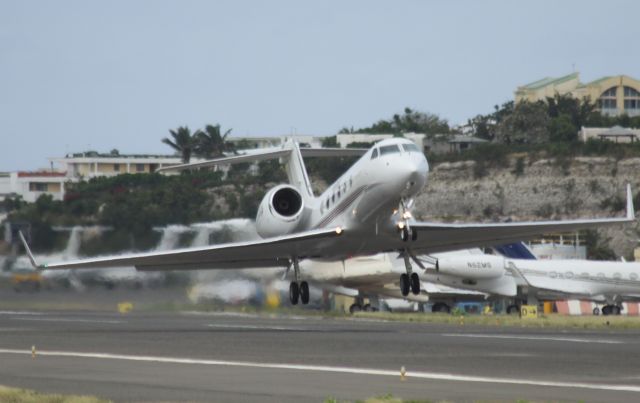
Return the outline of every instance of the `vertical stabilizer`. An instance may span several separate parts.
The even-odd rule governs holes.
[[[297,142],[291,139],[287,139],[283,147],[291,150],[290,156],[284,158],[285,168],[290,184],[298,188],[305,202],[314,197],[313,193],[304,162]]]

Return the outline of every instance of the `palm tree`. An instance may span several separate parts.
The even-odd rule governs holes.
[[[168,145],[181,155],[182,163],[188,163],[191,157],[197,139],[202,132],[198,130],[192,134],[190,130],[187,126],[182,126],[174,130],[169,130],[172,139],[167,137],[163,138],[162,142]]]
[[[232,129],[230,129],[221,134],[220,124],[215,125],[207,125],[203,131],[199,131],[196,137],[195,133],[194,135],[196,142],[196,151],[198,155],[209,159],[223,156],[225,151],[229,151],[233,148],[231,144],[227,142],[227,138]]]

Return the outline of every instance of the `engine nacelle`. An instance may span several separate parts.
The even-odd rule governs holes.
[[[260,204],[256,219],[256,228],[259,235],[264,238],[288,234],[294,231],[298,226],[302,218],[304,207],[303,199],[299,191],[295,187],[288,185],[279,185],[270,190],[264,197]]]
[[[505,265],[504,258],[497,256],[477,254],[479,255],[451,256],[438,259],[437,270],[442,273],[460,277],[467,279],[487,279],[499,277],[505,274]]]

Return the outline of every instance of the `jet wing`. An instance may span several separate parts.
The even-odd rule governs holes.
[[[104,268],[122,266],[134,266],[139,270],[145,271],[160,270],[177,270],[242,268],[287,267],[292,256],[296,256],[300,259],[313,258],[321,255],[322,250],[334,243],[335,239],[345,233],[341,228],[336,229],[314,230],[256,241],[232,243],[195,248],[189,248],[166,251],[94,258],[46,264],[38,264],[21,233],[19,233],[32,264],[39,269],[61,269]]]
[[[553,264],[553,261],[509,260],[505,268],[514,275],[519,277],[526,282],[529,287],[535,288],[541,290],[549,291],[568,296],[577,295],[590,296],[595,293],[586,286],[584,282],[578,281],[574,279],[567,279],[557,276],[554,278],[549,277],[549,270],[540,270],[540,263],[549,268],[549,263]]]
[[[557,232],[566,232],[597,227],[628,223],[635,221],[635,216],[630,186],[627,185],[627,217],[577,220],[525,222],[491,223],[464,223],[458,224],[419,222],[409,223],[413,231],[417,230],[418,236],[416,241],[411,242],[410,248],[415,253],[430,253],[481,246],[490,246],[528,239],[545,234]]]

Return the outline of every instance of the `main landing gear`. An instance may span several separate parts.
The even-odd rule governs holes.
[[[403,296],[407,296],[410,291],[415,295],[420,294],[420,280],[418,274],[412,271],[412,267],[408,253],[406,251],[403,254],[405,266],[407,272],[400,275],[400,291]]]
[[[305,305],[309,303],[310,295],[308,282],[304,281],[300,282],[299,279],[300,276],[299,269],[298,259],[294,257],[293,262],[295,280],[290,283],[289,291],[289,295],[290,301],[292,305],[297,305],[299,300],[303,304]]]

